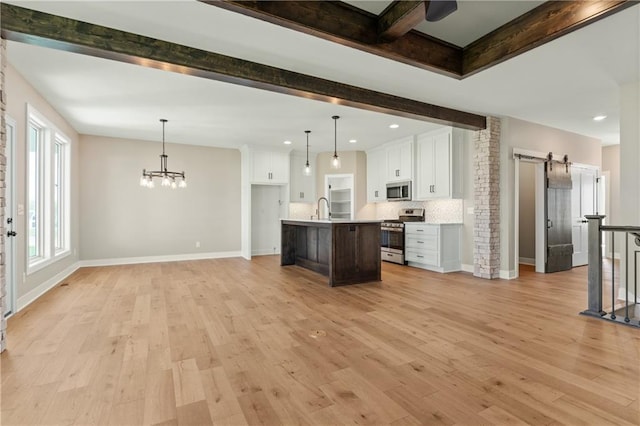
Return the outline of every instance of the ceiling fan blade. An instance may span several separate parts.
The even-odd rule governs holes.
[[[457,10],[457,4],[456,0],[430,0],[426,14],[426,20],[430,22],[434,22],[439,21],[446,17],[453,12]]]

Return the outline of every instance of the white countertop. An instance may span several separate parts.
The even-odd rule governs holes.
[[[421,225],[463,225],[463,223],[459,222],[405,222],[405,226],[410,225],[416,225],[414,226]]]

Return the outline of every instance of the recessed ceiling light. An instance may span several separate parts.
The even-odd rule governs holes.
[[[389,125],[389,128],[394,129],[400,128],[399,127],[399,125],[394,123],[394,124]]]
[[[594,116],[593,119],[595,121],[601,121],[608,117],[605,115],[596,115],[598,116]]]
[[[355,139],[351,139],[350,138],[349,143],[355,143],[358,141]]]
[[[290,145],[292,142],[289,140],[285,140],[283,143],[286,145]]]

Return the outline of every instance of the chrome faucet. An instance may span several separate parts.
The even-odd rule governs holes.
[[[319,221],[320,219],[321,221],[320,212],[320,204],[321,200],[325,200],[326,204],[327,204],[328,214],[328,218],[330,221],[331,217],[331,214],[329,200],[325,197],[320,197],[318,200],[317,204],[317,208],[316,213]]]

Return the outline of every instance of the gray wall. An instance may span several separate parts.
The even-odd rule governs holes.
[[[82,260],[239,251],[240,247],[240,154],[238,150],[175,144],[167,144],[166,151],[169,157],[169,170],[186,171],[188,188],[174,190],[157,185],[152,189],[139,186],[142,168],[158,170],[162,143],[119,139],[82,135],[80,139],[80,226],[81,230],[80,256]],[[195,247],[198,240],[201,247]]]
[[[79,210],[78,189],[79,176],[78,159],[79,138],[77,133],[64,119],[9,63],[6,70],[7,114],[16,121],[16,148],[15,153],[16,197],[15,204],[24,206],[24,211],[27,212],[26,191],[26,148],[27,104],[31,105],[70,139],[71,149],[71,166],[70,175],[71,183],[70,242],[71,254],[44,268],[25,276],[26,268],[26,240],[27,230],[25,218],[25,214],[19,215],[15,218],[16,242],[16,263],[17,297],[19,298],[75,264],[78,259],[79,230],[78,225]]]
[[[519,257],[535,260],[535,173],[536,167],[535,163],[522,161],[520,162],[519,197]]]

